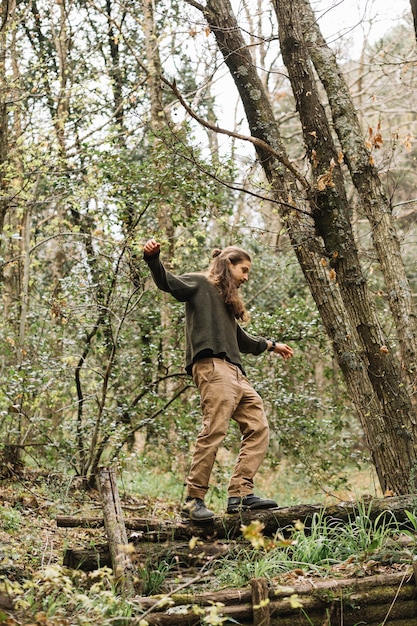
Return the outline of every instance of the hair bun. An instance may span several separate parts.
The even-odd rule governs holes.
[[[222,250],[217,248],[215,249],[213,249],[211,254],[212,258],[215,258],[221,254]]]

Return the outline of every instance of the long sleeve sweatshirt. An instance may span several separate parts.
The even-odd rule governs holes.
[[[177,276],[169,272],[164,266],[158,255],[151,258],[144,257],[151,271],[153,279],[158,288],[169,293],[180,302],[185,302],[186,365],[185,370],[191,375],[193,362],[204,356],[222,356],[243,370],[240,353],[257,355],[267,350],[267,340],[262,337],[255,337],[246,332],[237,322],[233,315],[228,309],[220,292],[208,279],[204,273],[188,273]]]

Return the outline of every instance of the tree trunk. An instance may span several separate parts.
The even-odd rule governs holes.
[[[19,47],[16,24],[16,1],[4,3],[2,10],[3,23],[0,38],[0,81],[2,86],[0,92],[0,213],[0,241],[9,246],[8,254],[17,256],[17,262],[8,265],[1,277],[4,286],[3,299],[4,304],[3,317],[5,321],[9,319],[9,310],[13,309],[15,302],[19,304],[19,323],[16,332],[17,340],[15,344],[15,364],[20,372],[24,372],[28,351],[26,343],[26,335],[29,306],[31,222],[32,216],[32,207],[28,201],[19,205],[18,200],[11,201],[11,197],[19,195],[11,191],[12,187],[21,189],[25,188],[24,169],[21,142],[23,134],[21,109],[18,103],[21,97],[21,81],[19,63]],[[26,393],[21,393],[15,407],[11,410],[16,412],[16,421],[13,434],[7,432],[4,450],[4,460],[10,459],[10,467],[21,467],[22,445],[31,432],[32,426],[22,419],[26,412]],[[13,244],[10,238],[2,236],[6,224],[10,231],[19,234],[16,251],[12,250]],[[11,76],[6,72],[7,60],[12,70]],[[0,243],[0,256],[6,257],[5,251]]]
[[[277,13],[283,59],[288,71],[302,125],[305,144],[317,185],[312,202],[317,203],[314,211],[316,227],[323,238],[330,263],[340,287],[341,295],[349,317],[360,341],[364,364],[372,386],[381,405],[377,416],[371,416],[380,423],[378,440],[372,442],[373,456],[383,489],[391,488],[398,493],[408,492],[416,457],[416,445],[417,437],[416,416],[401,375],[399,366],[380,325],[373,300],[367,287],[366,279],[361,270],[359,257],[349,219],[349,207],[338,157],[324,108],[321,104],[308,58],[308,52],[303,37],[299,10],[291,3],[274,1],[274,5]],[[369,419],[362,423],[367,430]]]
[[[2,243],[5,218],[8,206],[7,193],[7,179],[4,175],[6,161],[8,154],[8,121],[7,117],[8,95],[8,84],[6,74],[7,34],[7,23],[12,20],[12,11],[14,12],[8,0],[3,0],[1,8],[2,26],[0,33],[0,164],[1,168],[0,185],[1,196],[0,201],[0,241]],[[3,243],[0,248],[0,255],[4,256]]]
[[[414,26],[415,37],[417,41],[417,0],[410,0],[411,7],[412,11]]]
[[[124,125],[124,118],[123,71],[120,65],[120,55],[119,46],[120,32],[115,27],[113,15],[113,2],[110,0],[106,0],[105,9],[108,25],[108,43],[110,54],[108,71],[111,81],[111,85],[113,93],[114,109],[114,119],[119,131],[118,138],[119,143],[123,143],[126,132]],[[125,15],[120,18],[120,23],[123,23]]]
[[[400,243],[393,220],[391,209],[376,168],[372,162],[371,154],[366,146],[354,104],[350,95],[348,85],[337,63],[335,55],[321,34],[318,22],[308,0],[295,0],[292,4],[292,10],[300,16],[306,44],[315,68],[327,94],[334,127],[341,145],[344,160],[347,165],[355,187],[363,204],[363,208],[371,226],[372,237],[386,286],[387,298],[396,327],[402,358],[402,369],[408,377],[414,395],[417,389],[416,378],[417,356],[417,335],[416,316],[413,308],[411,291],[401,254]]]

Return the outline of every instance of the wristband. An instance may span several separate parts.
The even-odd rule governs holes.
[[[275,340],[270,340],[272,344],[271,347],[268,348],[268,351],[272,351],[271,352],[275,350],[276,344]]]

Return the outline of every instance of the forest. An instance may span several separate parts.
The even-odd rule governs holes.
[[[151,236],[161,242],[161,259],[176,274],[207,269],[213,249],[238,244],[252,256],[251,278],[241,291],[250,317],[244,328],[251,334],[289,344],[295,356],[287,362],[274,355],[244,356],[245,371],[264,402],[271,433],[268,453],[257,478],[256,490],[285,508],[318,503],[324,507],[360,499],[405,499],[407,528],[400,531],[398,518],[377,520],[363,504],[348,537],[366,535],[368,542],[340,549],[325,516],[317,513],[307,534],[302,521],[291,530],[299,539],[275,535],[274,543],[261,533],[268,520],[245,520],[247,546],[228,552],[225,569],[210,569],[211,588],[247,585],[251,579],[299,569],[323,573],[333,554],[338,566],[350,562],[354,576],[365,570],[364,555],[395,540],[400,557],[389,565],[403,572],[415,559],[417,460],[417,353],[416,190],[417,118],[415,109],[417,6],[415,0],[395,4],[341,0],[205,0],[48,0],[0,0],[0,285],[3,310],[0,320],[0,624],[66,624],[246,623],[243,617],[224,617],[216,603],[197,621],[152,622],[153,608],[144,601],[139,609],[116,587],[111,569],[65,571],[62,557],[71,542],[92,547],[107,539],[102,528],[56,529],[57,515],[96,516],[101,502],[96,478],[101,468],[113,468],[125,512],[175,524],[178,520],[194,442],[201,427],[200,397],[184,366],[184,306],[156,288],[143,257],[143,245]],[[215,463],[207,502],[218,516],[224,514],[228,480],[239,446],[239,431],[233,422]],[[183,574],[172,583],[172,556],[138,567],[142,597],[184,584]],[[347,616],[311,621],[300,604],[300,624],[349,624]],[[294,546],[305,542],[311,554],[294,556]],[[325,536],[326,551],[311,558]]]

